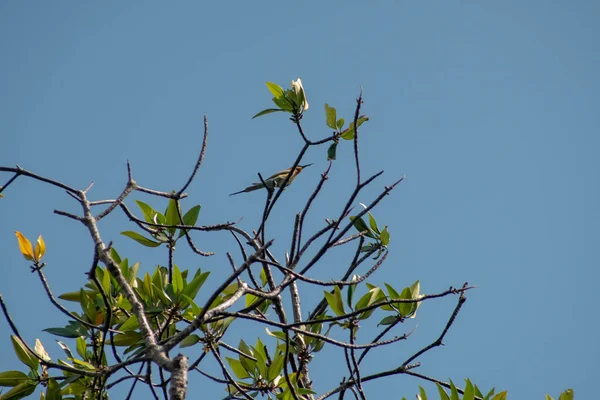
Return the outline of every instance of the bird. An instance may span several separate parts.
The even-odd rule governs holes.
[[[272,188],[278,187],[284,182],[286,178],[290,175],[288,182],[287,182],[286,186],[290,185],[295,178],[303,169],[313,165],[313,163],[309,164],[296,166],[293,172],[290,176],[291,168],[286,169],[279,172],[275,174],[264,180],[265,184]],[[266,187],[262,182],[257,182],[259,183],[254,183],[243,190],[236,192],[230,194],[230,196],[236,195],[241,193],[245,193],[257,190]]]

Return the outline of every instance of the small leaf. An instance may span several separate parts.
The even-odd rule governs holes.
[[[343,302],[340,289],[337,287],[334,288],[334,293],[332,293],[325,291],[324,292],[325,297],[328,304],[334,313],[338,316],[344,315],[345,314]]]
[[[346,303],[352,311],[352,301],[354,292],[356,288],[356,284],[352,285],[349,285],[347,289]],[[355,274],[352,279],[353,280],[357,279],[357,277]]]
[[[506,400],[507,398],[507,391],[503,391],[503,392],[498,393],[491,399],[494,400]]]
[[[558,400],[573,400],[574,398],[574,393],[573,389],[568,389],[562,393],[559,397]]]
[[[351,122],[349,127],[345,130],[344,130],[340,136],[344,139],[347,140],[353,140],[355,135],[354,122]],[[358,118],[357,123],[358,128],[363,123],[369,120],[369,118],[368,117],[363,115]]]
[[[327,159],[328,161],[332,160],[336,160],[336,155],[337,143],[333,142],[329,147],[327,151]]]
[[[474,400],[475,398],[475,394],[473,385],[469,379],[465,379],[466,383],[464,390],[463,396],[463,400]]]
[[[267,381],[271,382],[279,375],[283,368],[283,366],[285,359],[284,353],[280,353],[275,356],[268,368],[268,372],[266,377]]]
[[[86,358],[86,353],[87,345],[85,339],[82,337],[78,337],[76,340],[76,351],[79,356],[84,359]]]
[[[27,375],[20,371],[6,371],[0,373],[0,386],[5,387],[12,387],[31,379]]]
[[[440,398],[440,400],[450,400],[449,396],[447,394],[444,389],[440,384],[436,382],[436,386],[437,386]]]
[[[369,223],[371,230],[378,234],[380,233],[379,229],[378,229],[376,221],[372,214],[369,211],[368,213],[369,219]]]
[[[365,235],[371,238],[375,238],[375,236],[373,233],[362,218],[358,218],[355,216],[350,216],[350,220],[352,221],[354,227],[360,232],[366,232]]]
[[[42,330],[53,335],[68,338],[76,338],[82,335],[81,334],[81,333],[73,329],[69,328],[62,328],[60,327],[56,328],[47,328]]]
[[[390,235],[387,226],[385,226],[383,231],[381,232],[380,237],[381,242],[383,246],[387,246],[388,245],[390,240]]]
[[[40,235],[37,240],[37,243],[35,247],[35,261],[40,261],[43,256],[44,256],[46,249],[45,243],[42,237],[42,235]]]
[[[450,381],[451,396],[451,400],[460,400],[458,391],[456,387],[453,383],[451,379]]]
[[[136,199],[136,203],[141,210],[144,216],[145,221],[151,223],[155,222],[154,221],[154,216],[155,216],[157,212],[149,205],[141,201],[137,200]]]
[[[46,399],[44,400],[62,400],[63,398],[61,394],[61,387],[56,380],[57,379],[52,378],[48,380],[48,384],[46,394]]]
[[[285,342],[286,338],[286,336],[284,332],[280,331],[276,331],[272,332],[267,328],[265,328],[266,332],[268,335],[276,338]]]
[[[341,129],[343,127],[344,123],[345,122],[343,118],[341,118],[337,121],[336,125],[337,129]]]
[[[326,118],[326,123],[328,127],[335,130],[336,128],[336,118],[337,118],[336,114],[336,110],[334,107],[330,107],[326,102],[325,106]]]
[[[32,369],[36,371],[39,365],[39,361],[36,356],[29,351],[25,345],[17,336],[11,335],[11,339],[14,350],[19,360]]]
[[[183,281],[181,273],[179,269],[176,265],[173,266],[173,270],[172,279],[173,289],[176,295],[178,295],[183,289]]]
[[[272,109],[267,109],[263,110],[252,117],[252,119],[254,119],[261,116],[276,112],[281,112],[285,110],[270,108]]]
[[[428,400],[426,393],[423,387],[419,386],[420,397],[419,400]]]
[[[157,247],[161,245],[161,243],[159,242],[155,242],[147,238],[136,232],[132,231],[125,231],[120,233],[123,235],[129,237],[141,244],[147,247]]]
[[[232,358],[226,357],[226,359],[230,366],[234,374],[240,379],[245,379],[250,377],[250,376],[242,364],[240,360]]]
[[[178,210],[177,201],[173,199],[170,199],[166,210],[165,211],[165,225],[180,225],[179,213]],[[172,227],[166,228],[170,234],[170,236],[174,236],[177,228]]]
[[[398,316],[394,315],[389,316],[385,317],[379,322],[380,323],[376,326],[385,325],[390,325],[394,323],[399,320]]]
[[[295,109],[294,103],[291,101],[286,97],[282,97],[278,98],[274,98],[272,99],[274,103],[284,111],[289,112],[294,112],[294,107]],[[296,97],[295,96],[295,95],[292,91],[292,96]]]
[[[416,303],[401,302],[397,304],[397,308],[403,317],[409,317],[416,308]],[[410,288],[404,288],[400,296],[401,299],[406,300],[412,300],[412,294]]]
[[[384,297],[384,295],[381,289],[377,287],[374,287],[369,290],[369,292],[362,296],[357,303],[354,310],[358,311],[370,306]],[[374,313],[375,309],[370,310],[366,311],[359,315],[359,319],[363,320],[368,318]]]
[[[1,400],[16,400],[24,398],[30,395],[35,391],[37,384],[38,383],[34,381],[30,380],[18,384],[11,389],[7,392],[2,394]]]
[[[199,336],[195,334],[191,334],[182,340],[179,345],[181,348],[188,347],[192,346],[200,341],[200,337]]]
[[[282,87],[274,83],[270,82],[265,82],[267,87],[274,97],[281,97],[284,95],[284,91]]]
[[[136,316],[132,314],[127,319],[119,328],[119,331],[123,332],[134,331],[138,329],[140,325],[139,326],[139,321]]]
[[[194,226],[198,218],[201,207],[200,205],[196,205],[187,211],[185,215],[183,217],[183,225],[190,226]],[[182,229],[180,232],[179,237],[181,237],[185,234],[185,230]]]
[[[19,231],[15,231],[18,240],[19,248],[22,254],[25,258],[26,260],[30,261],[34,260],[34,255],[33,248],[30,241],[22,234]]]
[[[203,285],[209,275],[210,275],[210,271],[208,271],[203,273],[202,274],[200,268],[196,273],[195,277],[187,285],[183,290],[183,294],[187,296],[192,299],[196,299],[195,298],[198,292]]]

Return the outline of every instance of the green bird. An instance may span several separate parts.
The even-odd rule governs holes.
[[[279,187],[290,173],[291,167],[275,174],[264,180],[267,186],[271,188]],[[262,182],[257,182],[259,183],[254,183],[243,190],[230,194],[230,196],[236,195],[241,193],[245,193],[257,190],[266,187]],[[312,165],[313,163],[301,166],[296,166],[288,181],[286,186],[290,185],[295,178],[303,169]]]

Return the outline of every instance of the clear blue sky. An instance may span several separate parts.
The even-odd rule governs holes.
[[[200,223],[211,224],[242,218],[241,228],[254,229],[264,196],[256,193],[230,198],[228,193],[241,189],[260,172],[266,175],[291,165],[302,143],[289,120],[278,114],[251,121],[250,116],[271,105],[264,81],[273,81],[288,87],[291,80],[302,76],[310,105],[302,123],[311,139],[327,136],[322,104],[329,103],[349,120],[361,85],[364,89],[364,110],[371,118],[361,131],[361,152],[365,174],[384,169],[386,174],[359,200],[366,203],[379,190],[405,173],[408,177],[373,214],[391,230],[390,254],[384,269],[374,275],[374,284],[389,282],[400,288],[420,279],[424,293],[438,292],[467,281],[480,287],[473,291],[443,346],[422,357],[419,372],[459,383],[467,376],[484,388],[507,388],[511,399],[539,399],[573,386],[579,399],[591,399],[600,373],[598,339],[599,200],[600,56],[598,49],[599,2],[498,1],[424,2],[399,1],[294,3],[228,2],[10,2],[0,2],[0,165],[16,165],[84,189],[93,180],[93,199],[116,198],[126,181],[125,161],[129,159],[138,183],[161,190],[179,189],[193,164],[200,144],[203,114],[209,117],[210,137],[205,164],[190,189],[188,206],[202,204]],[[74,201],[60,191],[20,178],[0,201],[0,249],[3,278],[0,289],[26,339],[42,338],[54,359],[64,355],[52,338],[38,330],[64,324],[62,316],[53,310],[16,248],[15,228],[32,238],[43,233],[48,247],[46,272],[56,294],[80,288],[91,260],[91,242],[80,225],[51,213],[56,208],[78,212]],[[437,336],[455,300],[423,304],[414,336],[366,361],[365,371],[393,366]],[[289,223],[327,165],[324,148],[309,151],[306,161],[314,163],[285,194],[270,234],[280,241],[279,256],[290,235]],[[343,142],[322,197],[313,210],[314,227],[333,214],[354,179],[350,146]],[[167,261],[163,253],[145,250],[117,233],[127,228],[124,216],[117,213],[101,224],[105,241],[114,240],[119,251],[147,271]],[[197,259],[183,249],[177,261],[182,268],[216,269],[207,287],[218,284],[228,268],[224,251],[235,249],[227,235],[200,236],[201,248],[218,252],[212,259]],[[387,398],[391,391],[413,399],[419,380],[397,376],[366,388],[373,398]],[[323,373],[312,377],[319,390],[324,391],[342,379],[329,357],[315,357]],[[0,321],[0,370],[21,368],[10,347],[8,324]],[[225,392],[194,377],[191,391],[202,389],[209,398],[221,398]],[[316,275],[326,279],[337,277],[344,263],[333,258]],[[412,320],[398,335],[415,326]]]

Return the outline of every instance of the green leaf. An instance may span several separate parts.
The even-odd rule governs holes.
[[[245,379],[250,377],[250,376],[242,364],[240,360],[228,357],[226,357],[231,369],[238,379]]]
[[[380,288],[374,287],[369,290],[369,292],[362,296],[357,303],[354,310],[358,311],[367,307],[368,307],[376,302],[381,299],[384,295]],[[360,314],[358,318],[362,320],[370,317],[376,309],[371,309]]]
[[[48,384],[46,392],[46,399],[44,400],[62,400],[61,389],[61,388],[56,379],[52,378],[48,380]]]
[[[0,386],[5,387],[13,387],[30,379],[27,375],[20,371],[6,371],[0,373]]]
[[[335,130],[336,128],[336,118],[337,118],[336,114],[336,110],[334,107],[330,107],[327,103],[323,106],[325,107],[326,117],[326,123],[328,127]]]
[[[1,399],[4,400],[16,400],[24,398],[30,395],[35,391],[37,384],[35,381],[29,380],[30,381],[23,382],[17,385],[4,394],[3,392]]]
[[[266,332],[268,335],[276,338],[285,342],[286,338],[286,336],[284,332],[280,331],[275,331],[271,332],[268,328],[265,328]]]
[[[84,337],[78,337],[76,340],[76,350],[78,354],[82,359],[86,359],[86,350],[87,346],[86,341]]]
[[[239,359],[246,371],[252,373],[256,368],[256,360],[248,357],[253,357],[253,352],[251,348],[241,339],[238,348],[243,354],[240,354]]]
[[[343,302],[340,289],[337,287],[334,288],[334,293],[329,293],[331,292],[324,291],[325,298],[332,311],[338,316],[340,316],[345,314]]]
[[[136,316],[133,314],[127,318],[127,320],[119,327],[119,331],[123,332],[134,331],[138,329],[140,325],[139,326],[139,321]]]
[[[401,298],[401,295],[390,285],[386,283],[385,284],[385,285],[388,291],[388,293],[391,298],[392,299],[396,300]]]
[[[440,384],[436,382],[436,386],[437,386],[440,398],[440,400],[450,400],[449,396],[447,394],[444,389]]]
[[[416,308],[416,303],[403,302],[397,304],[397,308],[403,317],[409,317],[413,312]],[[400,296],[401,299],[406,300],[412,300],[412,291],[408,288],[404,288]]]
[[[136,232],[132,231],[125,231],[120,233],[123,235],[129,237],[133,239],[139,243],[147,247],[157,247],[161,245],[161,243],[160,242],[156,242],[149,239]]]
[[[337,143],[333,142],[329,147],[327,151],[327,159],[328,161],[332,160],[336,160],[336,155]]]
[[[257,346],[253,347],[254,351],[253,354],[256,359],[256,367],[261,375],[265,378],[268,372],[267,363],[267,359],[266,354],[264,348],[264,344],[257,338]]]
[[[346,140],[353,140],[355,135],[354,122],[351,122],[348,128],[342,132],[341,137]],[[364,116],[360,116],[357,120],[357,127],[361,126],[364,122],[368,121],[369,119],[368,117],[363,115]]]
[[[94,323],[96,318],[96,308],[95,304],[91,299],[95,297],[95,293],[90,295],[89,295],[82,289],[80,289],[80,301],[81,307],[85,315],[89,320],[90,322]]]
[[[371,230],[378,234],[380,233],[379,229],[378,229],[376,221],[372,214],[369,212],[368,211],[369,223]]]
[[[394,323],[399,320],[398,316],[394,315],[390,315],[390,316],[385,317],[381,320],[377,326],[384,325],[390,325]]]
[[[200,337],[199,336],[195,334],[191,334],[182,340],[179,345],[181,348],[188,347],[192,346],[200,341]]]
[[[102,271],[102,277],[101,281],[102,287],[105,293],[109,296],[110,296],[111,290],[110,292],[111,284],[111,280],[110,273],[106,270],[99,268],[98,269]]]
[[[81,333],[73,329],[69,328],[63,328],[57,327],[59,328],[51,328],[43,329],[43,331],[47,332],[56,336],[58,336],[68,338],[76,338],[82,335],[81,334]]]
[[[465,379],[466,384],[464,390],[463,396],[463,400],[474,400],[475,398],[475,392],[474,387],[471,381],[467,378],[468,379]]]
[[[110,254],[112,259],[118,264],[119,264],[122,262],[121,258],[118,253],[114,247],[111,247],[110,250]]]
[[[187,211],[185,215],[183,217],[183,225],[190,226],[194,226],[198,218],[201,207],[200,205],[196,205]],[[186,234],[184,229],[180,230],[179,238]]]
[[[289,112],[294,112],[294,104],[286,97],[282,97],[278,98],[273,98],[273,102],[284,111]]]
[[[181,221],[179,217],[177,201],[171,198],[167,207],[165,211],[165,219],[166,217],[165,225],[180,225]],[[175,232],[176,232],[177,228],[171,227],[167,229],[170,234],[170,236],[174,236]]]
[[[451,400],[460,400],[458,391],[456,387],[453,383],[451,379],[450,381],[451,391]]]
[[[352,305],[353,295],[356,288],[356,287],[355,283],[354,285],[349,285],[347,289],[346,303],[352,311]],[[353,279],[354,281],[354,276]]]
[[[125,332],[123,334],[119,334],[114,337],[113,344],[116,346],[130,346],[135,344],[142,340],[142,336],[137,332],[133,331]]]
[[[345,119],[341,118],[337,121],[336,126],[338,130],[342,128],[344,124],[344,120]]]
[[[276,112],[281,112],[285,110],[270,108],[272,109],[267,109],[263,110],[252,117],[252,119],[254,119],[261,116]]]
[[[562,393],[559,397],[558,400],[573,400],[574,398],[574,393],[573,389],[568,389]]]
[[[173,267],[172,279],[173,289],[176,295],[177,295],[182,292],[184,286],[182,277],[181,273],[179,269],[175,264]]]
[[[365,236],[375,239],[375,235],[373,233],[362,218],[358,218],[355,216],[350,216],[350,220],[352,221],[354,227],[360,232],[366,232]]]
[[[136,203],[141,210],[144,216],[145,221],[151,223],[153,223],[154,219],[154,215],[155,216],[157,212],[149,205],[141,201],[137,200],[136,199]]]
[[[279,375],[283,368],[285,357],[284,353],[280,352],[279,352],[272,361],[268,368],[267,377],[267,381],[271,382],[272,381]]]
[[[183,290],[183,294],[187,296],[192,299],[194,299],[206,280],[210,274],[210,271],[202,273],[200,269],[198,269],[192,281],[187,284]]]
[[[274,83],[270,82],[265,82],[269,90],[275,98],[276,97],[280,97],[284,95],[284,91],[282,87]]]
[[[388,245],[390,240],[390,235],[387,227],[386,225],[380,235],[380,239],[383,246],[387,246]]]
[[[494,400],[506,400],[507,398],[507,391],[503,391],[503,392],[498,393],[491,399]]]
[[[426,393],[423,387],[419,386],[419,390],[420,394],[419,400],[428,400]]]
[[[495,392],[495,388],[492,388],[487,394],[484,398],[484,400],[489,400],[491,397]],[[478,389],[476,385],[475,387],[476,395],[480,395],[481,398],[482,396],[480,394]]]

